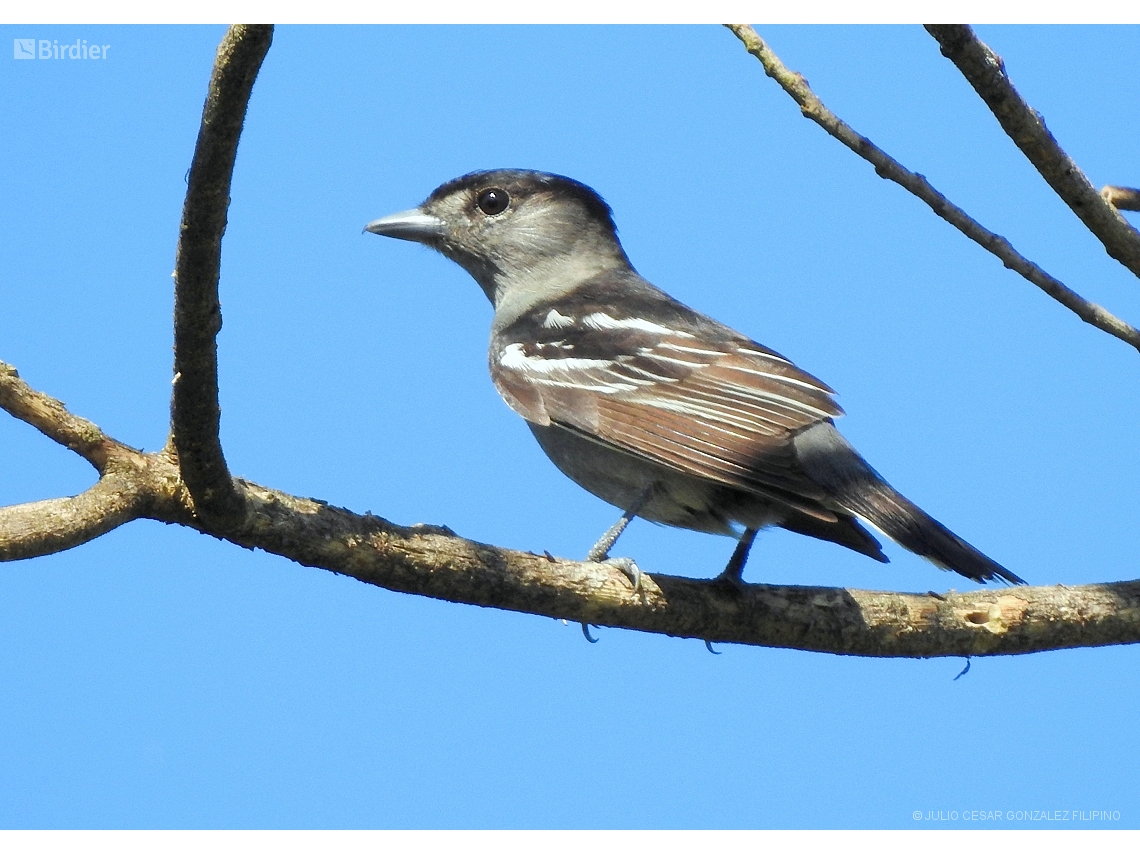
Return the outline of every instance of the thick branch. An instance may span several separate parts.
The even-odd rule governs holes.
[[[714,641],[855,655],[901,657],[974,656],[1023,653],[1051,649],[1140,642],[1140,581],[1067,588],[1063,586],[976,591],[960,594],[906,594],[834,588],[755,585],[731,586],[719,582],[659,575],[643,578],[644,596],[635,595],[623,574],[608,565],[573,562],[498,548],[458,538],[445,529],[399,527],[384,521],[244,482],[251,511],[247,528],[228,539],[284,556],[304,565],[322,567],[395,591],[594,624]]]
[[[179,237],[175,275],[175,373],[172,400],[172,439],[187,484],[201,514],[220,522],[237,522],[243,513],[240,494],[234,489],[220,443],[216,336],[221,326],[218,284],[222,236],[225,230],[231,180],[238,143],[252,86],[271,41],[272,28],[261,26],[232,26],[219,47],[190,172]]]
[[[952,61],[997,118],[1003,129],[1057,194],[1073,211],[1085,226],[1101,241],[1109,255],[1125,266],[1135,275],[1140,276],[1140,234],[1103,198],[1076,163],[1067,155],[1047,128],[1042,118],[1017,92],[1006,73],[1002,60],[965,25],[926,25],[926,29],[940,44],[942,54]]]
[[[1086,300],[1017,252],[1006,239],[984,228],[941,194],[922,176],[911,172],[841,120],[818,99],[801,75],[788,69],[749,25],[727,25],[746,46],[747,51],[761,61],[767,75],[775,80],[800,106],[803,114],[875,167],[876,173],[897,183],[930,206],[935,213],[1002,261],[1006,267],[1015,271],[1086,322],[1140,350],[1140,331],[1113,315],[1101,306]]]
[[[187,526],[249,548],[259,548],[308,566],[329,569],[390,590],[594,624],[708,640],[856,655],[906,657],[991,655],[1140,642],[1140,581],[1095,586],[985,590],[943,596],[784,586],[740,585],[659,575],[643,576],[643,595],[633,593],[623,573],[609,565],[568,561],[485,545],[454,536],[447,528],[402,527],[368,514],[362,515],[237,479],[234,483],[247,510],[240,525],[216,525],[194,512],[192,497],[183,484],[176,459],[169,451],[145,455],[106,437],[107,469],[99,484],[80,496],[0,509],[0,561],[54,553],[85,542],[131,519],[144,517]],[[27,389],[8,410],[19,417],[31,411],[45,434],[66,445],[66,425],[78,421],[58,402]],[[49,403],[35,412],[22,403],[33,395]],[[15,371],[0,373],[13,388]]]

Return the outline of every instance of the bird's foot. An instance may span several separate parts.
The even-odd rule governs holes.
[[[629,578],[635,592],[641,593],[641,571],[632,558],[609,558],[609,552],[629,523],[652,496],[656,489],[656,483],[650,483],[638,495],[629,509],[624,512],[619,520],[595,543],[586,556],[586,561],[607,564],[617,567]]]
[[[630,581],[634,591],[641,592],[641,581],[642,573],[636,563],[632,558],[624,557],[611,558],[611,556],[599,559],[591,559],[603,564],[613,566],[620,570]]]
[[[744,594],[747,585],[738,574],[723,572],[712,579],[711,583],[719,588],[725,593],[733,597],[738,597]]]

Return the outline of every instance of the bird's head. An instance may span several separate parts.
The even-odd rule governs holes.
[[[538,290],[547,296],[572,287],[601,271],[630,266],[619,242],[609,206],[593,189],[565,176],[522,170],[506,169],[471,173],[441,185],[419,207],[374,220],[365,227],[367,232],[418,242],[431,247],[461,265],[474,277],[497,308],[506,300],[515,302]]]

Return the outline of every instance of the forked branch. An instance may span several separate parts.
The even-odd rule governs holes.
[[[1086,322],[1140,350],[1140,331],[1096,304],[1085,299],[1016,251],[1006,239],[986,229],[938,191],[921,175],[911,172],[865,137],[859,134],[826,107],[810,88],[802,75],[787,68],[753,29],[747,25],[727,25],[741,41],[747,50],[761,62],[767,75],[777,82],[799,105],[803,114],[872,165],[878,175],[895,182],[929,205],[933,212],[1000,259],[1005,266],[1015,271]]]
[[[1095,188],[1080,168],[1061,147],[1046,126],[1042,117],[1019,94],[1008,77],[1002,60],[966,25],[926,25],[926,30],[939,42],[942,54],[951,60],[993,113],[1003,129],[1056,193],[1073,211],[1085,226],[1101,241],[1109,255],[1125,266],[1136,276],[1140,276],[1140,234],[1118,212]]]

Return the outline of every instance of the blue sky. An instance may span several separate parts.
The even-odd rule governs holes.
[[[1081,323],[807,121],[728,31],[715,27],[422,27],[280,27],[254,91],[236,167],[222,269],[223,330],[219,340],[225,453],[237,475],[401,523],[437,522],[480,542],[581,557],[617,513],[558,474],[493,390],[484,361],[491,307],[463,270],[422,247],[360,234],[367,220],[418,204],[437,184],[473,169],[506,166],[561,172],[593,186],[610,202],[633,265],[661,288],[792,358],[839,391],[845,435],[898,489],[1031,584],[1077,584],[1136,578],[1138,356],[1127,346]],[[159,523],[135,522],[77,550],[0,567],[0,827],[871,827],[1059,827],[1055,824],[965,820],[968,811],[1119,811],[1119,819],[1063,826],[1137,828],[1137,649],[1120,647],[979,660],[957,681],[963,660],[885,661],[728,646],[712,657],[700,643],[601,628],[594,646],[559,621],[398,595]],[[106,60],[1,63],[0,359],[123,442],[153,450],[165,440],[171,368],[171,277],[180,208],[211,63],[222,27],[2,26],[3,37],[111,44]],[[1062,281],[1137,324],[1140,288],[1051,192],[920,27],[759,27],[760,33],[836,112]],[[1017,85],[1095,184],[1137,184],[1140,28],[980,27]],[[760,536],[746,580],[920,591],[973,586],[889,544],[889,565],[779,530]],[[78,493],[94,482],[91,467],[21,423],[0,417],[0,505]],[[706,577],[722,569],[732,541],[635,522],[620,544],[646,571]]]

